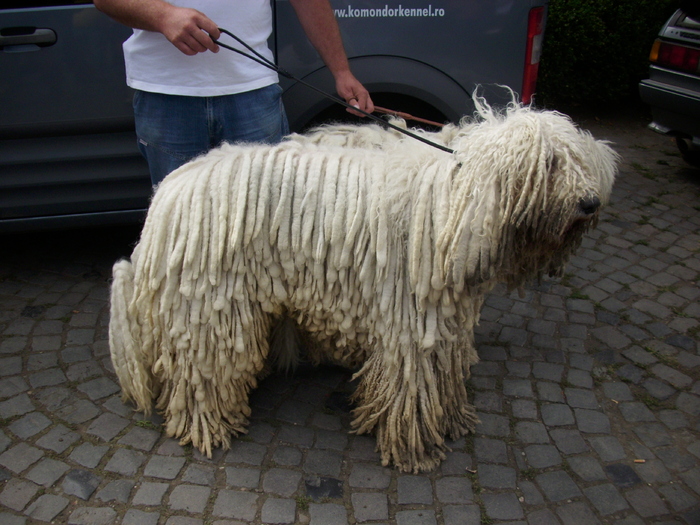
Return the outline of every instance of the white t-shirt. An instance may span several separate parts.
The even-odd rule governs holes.
[[[134,29],[133,34],[123,45],[128,86],[145,91],[167,94],[208,97],[246,92],[279,82],[277,73],[244,56],[223,48],[216,54],[209,51],[191,56],[183,54],[160,33]],[[272,16],[270,0],[169,0],[173,5],[197,9],[209,17],[220,27],[230,31],[271,61],[274,56],[266,43],[272,32]],[[227,35],[222,34],[219,41],[250,53]]]

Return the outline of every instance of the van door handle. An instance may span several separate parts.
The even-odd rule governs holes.
[[[31,27],[12,27],[0,29],[0,48],[7,52],[12,51],[14,46],[19,46],[16,51],[25,50],[36,49],[40,47],[47,47],[56,43],[57,39],[56,33],[52,29]]]

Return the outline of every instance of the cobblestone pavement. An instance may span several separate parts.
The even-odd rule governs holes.
[[[453,451],[435,473],[409,476],[380,466],[372,437],[350,435],[347,397],[349,373],[339,369],[302,369],[292,378],[270,377],[254,392],[251,433],[235,441],[230,451],[217,450],[211,460],[162,436],[157,415],[147,420],[122,403],[107,351],[108,281],[113,260],[129,253],[138,231],[133,228],[88,230],[4,237],[0,267],[0,522],[4,525],[35,523],[170,525],[292,523],[323,525],[370,523],[471,525],[497,523],[543,525],[700,523],[700,348],[698,341],[700,310],[700,171],[684,166],[670,141],[645,130],[639,119],[585,122],[599,137],[613,140],[624,161],[611,203],[560,281],[547,281],[527,290],[523,298],[498,288],[486,301],[478,334],[481,363],[474,368],[470,384],[481,421],[476,433],[451,444]]]

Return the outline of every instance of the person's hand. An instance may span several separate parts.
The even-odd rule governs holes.
[[[369,93],[365,88],[354,76],[349,70],[347,72],[340,74],[336,77],[336,90],[339,96],[344,99],[347,103],[368,113],[374,112],[374,106]],[[353,111],[348,108],[347,111],[357,116],[365,116],[360,113]]]
[[[208,50],[215,53],[219,51],[219,46],[212,41],[220,37],[220,32],[217,25],[204,14],[194,9],[172,6],[163,18],[160,32],[176,47],[184,54],[191,56]]]

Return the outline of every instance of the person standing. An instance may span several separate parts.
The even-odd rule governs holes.
[[[128,85],[134,89],[134,111],[139,148],[147,160],[153,186],[157,185],[167,174],[188,161],[225,142],[257,142],[276,143],[289,132],[277,73],[248,58],[232,52],[219,53],[220,48],[214,41],[220,38],[219,26],[228,29],[269,60],[274,58],[267,44],[273,26],[271,0],[114,0],[94,0],[95,7],[117,21],[133,28],[133,34],[123,45]],[[375,110],[369,93],[351,72],[336,20],[328,0],[290,0],[307,36],[333,75],[338,95],[352,105],[369,113]]]

